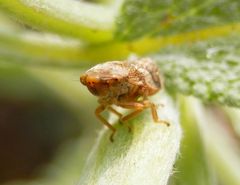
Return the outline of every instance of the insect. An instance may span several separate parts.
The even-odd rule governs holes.
[[[122,61],[112,61],[97,65],[93,67],[80,76],[80,80],[83,85],[87,86],[88,90],[94,95],[99,97],[98,101],[100,105],[95,109],[95,114],[100,121],[109,128],[112,132],[109,139],[113,142],[113,137],[116,131],[116,129],[100,114],[106,109],[115,114],[119,117],[120,122],[124,123],[128,120],[136,116],[145,109],[150,107],[153,119],[157,123],[162,123],[168,126],[171,125],[166,121],[160,120],[157,113],[157,106],[147,98],[156,93],[161,89],[163,85],[160,76],[159,72],[158,67],[150,58],[143,58],[141,59]],[[124,116],[119,112],[112,107],[112,105],[120,106],[120,107],[133,110],[132,112]]]

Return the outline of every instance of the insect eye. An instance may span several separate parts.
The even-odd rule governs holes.
[[[94,85],[96,83],[92,81],[88,81],[89,86],[90,85]]]

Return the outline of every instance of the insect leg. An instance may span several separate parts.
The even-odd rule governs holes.
[[[164,120],[159,119],[157,112],[157,106],[153,103],[147,100],[144,101],[145,106],[152,108],[151,109],[153,119],[156,123],[160,123],[165,124],[168,126],[170,126],[170,123]]]
[[[121,119],[123,115],[114,109],[113,107],[109,106],[108,109],[110,111],[117,115],[119,118],[119,123],[122,124],[123,124],[122,119]],[[128,131],[131,132],[131,129],[128,125],[127,128],[128,126]]]
[[[117,105],[127,109],[144,109],[145,107],[145,105],[141,102],[121,102],[117,104]]]
[[[112,142],[114,141],[113,137],[116,131],[116,129],[101,115],[101,111],[102,112],[104,111],[106,107],[104,105],[100,105],[100,106],[96,108],[95,113],[95,114],[100,121],[112,131],[112,134],[110,136],[110,141]]]
[[[108,109],[108,110],[112,112],[118,116],[120,119],[122,116],[122,114],[115,110],[113,107],[109,106]]]
[[[145,108],[144,105],[138,102],[122,102],[118,104],[120,106],[124,108],[130,109],[134,109],[134,111],[130,113],[127,115],[126,115],[119,120],[123,122],[123,123],[131,119],[141,113],[144,109]],[[128,126],[129,132],[131,131],[131,127]]]
[[[123,122],[133,118],[134,117],[141,113],[144,109],[140,109],[136,110],[132,112],[125,116],[121,119]]]

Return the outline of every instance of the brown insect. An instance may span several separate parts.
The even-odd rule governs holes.
[[[109,140],[113,141],[113,137],[116,131],[116,129],[100,114],[106,109],[107,109],[117,115],[122,123],[134,117],[147,108],[151,109],[153,120],[157,123],[161,123],[165,124],[169,127],[169,123],[166,121],[160,120],[157,114],[157,107],[155,104],[148,100],[148,96],[150,96],[158,92],[162,88],[162,84],[159,72],[158,67],[151,59],[147,58],[132,60],[122,62],[118,61],[112,61],[97,65],[90,69],[80,76],[80,80],[83,85],[86,85],[90,92],[99,98],[98,102],[100,103],[100,106],[96,108],[95,113],[99,120],[110,129],[113,130]],[[112,107],[111,105],[116,105],[128,109],[133,109],[134,111],[124,116]]]

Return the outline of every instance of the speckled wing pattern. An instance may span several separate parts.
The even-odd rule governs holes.
[[[129,78],[139,78],[134,80],[137,84],[138,85],[142,84],[142,85],[146,86],[150,89],[152,89],[153,93],[150,94],[152,94],[161,89],[162,86],[161,83],[160,75],[158,67],[152,60],[147,58],[142,58],[144,59],[128,61],[129,64],[134,66],[134,69],[132,69],[132,75],[130,70]],[[138,74],[136,75],[136,72]]]
[[[108,62],[101,64],[99,64],[95,66],[89,70],[87,71],[88,75],[97,76],[102,80],[104,81],[105,80],[116,78],[116,79],[121,80],[123,78],[127,77],[129,72],[127,68],[126,68],[124,63],[120,61],[110,61],[112,62]]]

